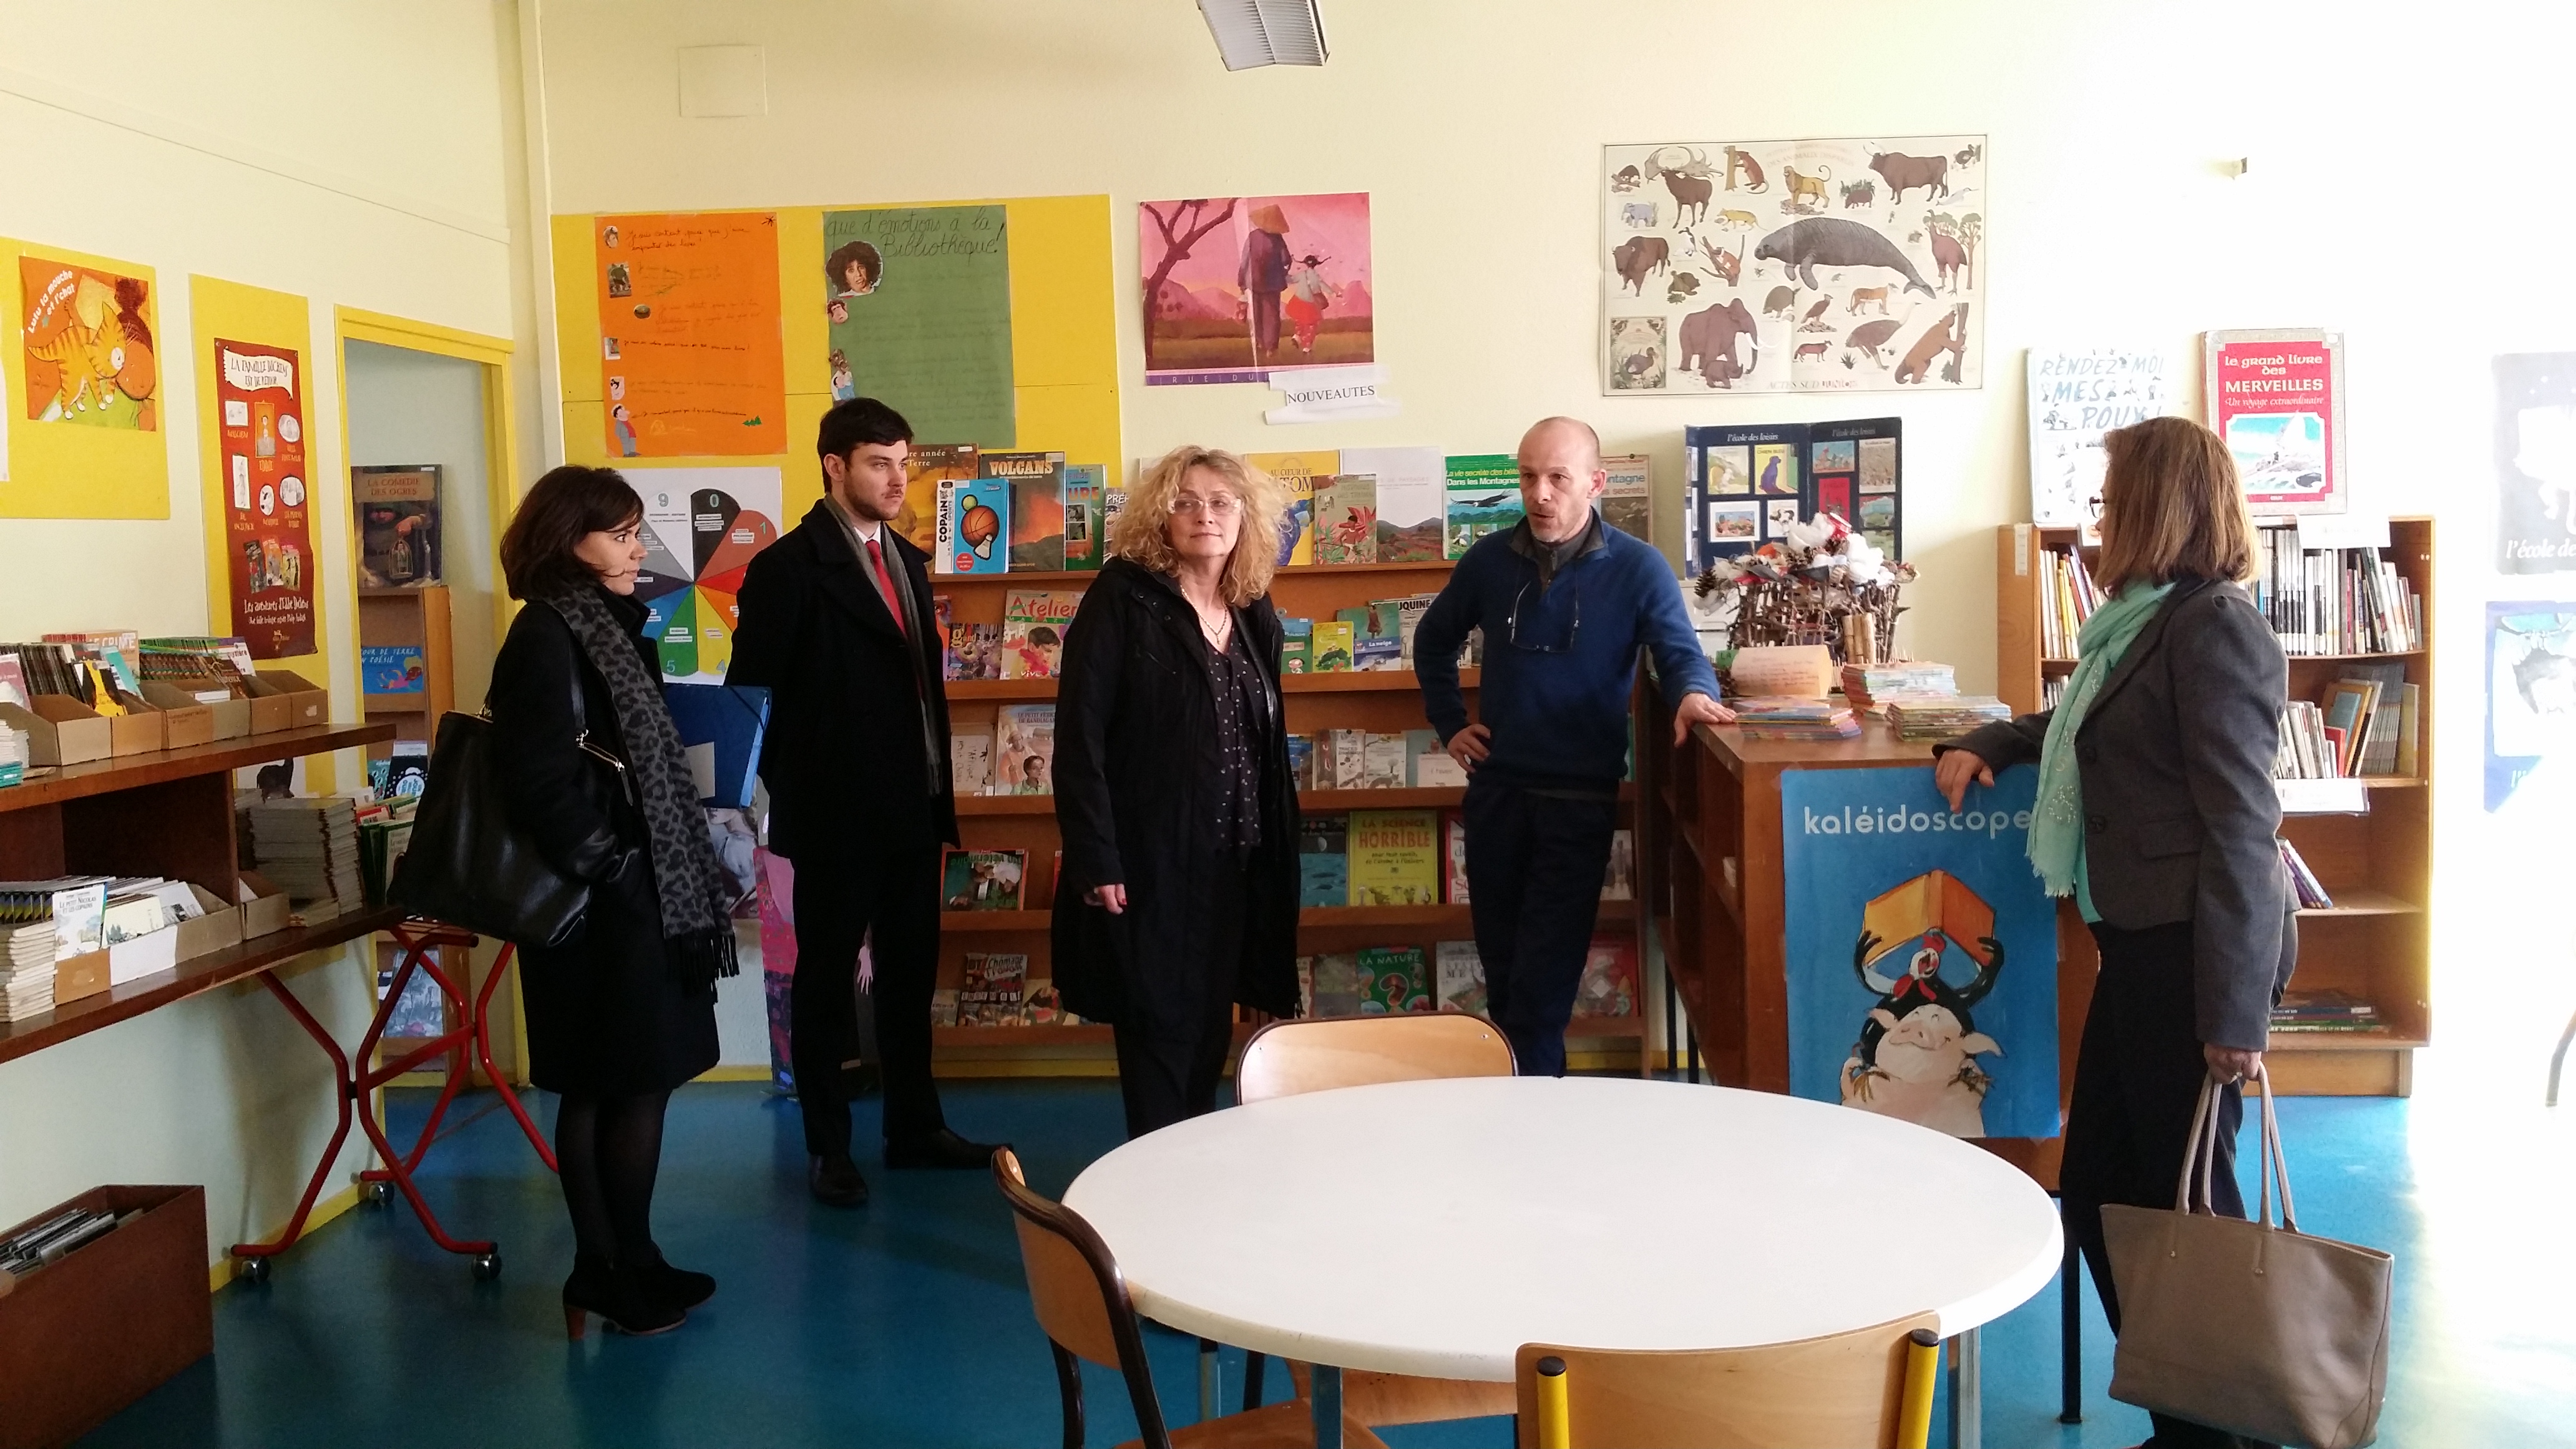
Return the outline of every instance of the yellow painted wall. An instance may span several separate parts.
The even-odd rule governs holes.
[[[516,19],[510,7],[450,0],[411,6],[286,5],[257,15],[177,0],[134,0],[103,30],[99,13],[35,0],[0,0],[0,134],[9,137],[10,177],[0,189],[0,237],[149,267],[155,276],[165,409],[146,517],[125,520],[0,518],[0,637],[22,639],[50,630],[126,627],[149,633],[204,633],[212,620],[200,385],[207,329],[261,322],[302,350],[326,659],[311,662],[333,689],[335,718],[356,717],[356,670],[341,410],[330,309],[344,304],[507,337],[519,331],[512,236],[526,242],[514,146],[520,100]],[[195,1182],[207,1185],[213,1250],[282,1224],[331,1131],[335,1110],[325,1059],[263,991],[218,991],[0,1066],[0,1224],[101,1182]],[[294,978],[291,989],[346,1042],[356,1041],[371,1006],[372,983],[353,957],[319,960]],[[282,312],[241,311],[252,287],[305,306],[290,327]],[[364,1159],[352,1146],[326,1185],[326,1200]],[[14,335],[15,267],[0,292]]]

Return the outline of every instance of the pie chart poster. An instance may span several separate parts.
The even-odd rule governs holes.
[[[782,471],[773,467],[631,469],[626,475],[643,500],[646,556],[635,595],[648,606],[646,634],[656,642],[667,683],[722,684],[731,657],[739,590],[750,560],[779,537],[783,497]]]
[[[2026,839],[2038,772],[2026,766],[2003,772],[1993,788],[1970,785],[1960,812],[1950,812],[1927,767],[1789,770],[1781,774],[1791,1094],[1854,1105],[1965,1136],[2054,1137],[2059,1131],[2056,911],[2027,860]],[[1899,1037],[1870,1029],[1875,1011],[1912,1023]],[[1859,953],[1861,938],[1873,924],[1880,939]],[[1855,954],[1865,954],[1874,985],[1865,981]]]

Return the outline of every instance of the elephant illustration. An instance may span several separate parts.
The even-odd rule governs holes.
[[[1676,361],[1681,370],[1698,369],[1709,387],[1724,387],[1753,370],[1758,362],[1759,342],[1753,317],[1739,298],[1691,314],[1682,319]],[[1747,344],[1745,355],[1739,360],[1737,344],[1740,339]]]

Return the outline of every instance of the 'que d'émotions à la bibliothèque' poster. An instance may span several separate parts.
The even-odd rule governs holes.
[[[1898,768],[1792,770],[1782,776],[1791,1093],[1897,1117],[1961,1137],[2054,1137],[2059,1131],[2056,910],[2032,869],[2024,844],[2036,789],[2036,769],[2004,771],[1995,787],[1970,786],[1962,809],[1954,813],[1935,790],[1930,766]]]

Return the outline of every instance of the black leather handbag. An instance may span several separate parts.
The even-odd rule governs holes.
[[[487,715],[447,714],[442,718],[407,850],[398,862],[387,899],[408,913],[525,946],[563,947],[580,935],[591,893],[590,878],[560,871],[512,819]],[[600,767],[589,772],[589,786],[604,814],[627,792],[625,763],[589,742],[579,676],[572,681],[578,748]]]

